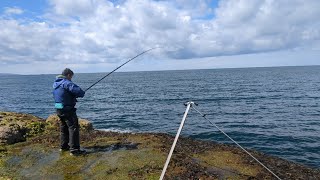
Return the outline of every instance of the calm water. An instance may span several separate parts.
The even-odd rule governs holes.
[[[78,116],[91,120],[97,129],[137,132],[159,132],[175,134],[178,128],[185,109],[184,103],[191,100],[199,104],[198,109],[207,115],[207,117],[215,123],[237,141],[245,147],[250,148],[315,167],[320,167],[320,71],[320,66],[307,67],[256,68],[242,69],[197,70],[179,71],[145,72],[127,72],[115,73],[89,90],[84,98],[79,100]],[[14,75],[1,75],[0,80],[0,111],[13,111],[29,113],[45,118],[50,114],[54,113],[51,89],[55,75],[30,75],[26,76]],[[230,143],[227,139],[193,110],[191,110],[181,135],[202,139],[218,141],[224,143]],[[73,80],[84,89],[106,74],[76,74]]]

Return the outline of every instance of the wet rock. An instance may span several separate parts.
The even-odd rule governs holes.
[[[10,112],[0,112],[0,142],[3,144],[13,144],[17,142],[25,141],[27,136],[28,137],[33,136],[38,134],[44,131],[44,123],[43,119],[37,117],[32,115]]]
[[[38,122],[44,122],[43,119],[40,118],[29,114],[16,113],[12,112],[0,112],[0,126],[5,126],[11,124],[17,124],[21,127],[24,127],[31,123]]]
[[[1,126],[0,129],[0,143],[3,144],[13,144],[18,142],[25,141],[26,130],[25,128],[21,128],[19,125],[15,124],[11,124],[7,126]]]
[[[89,153],[85,156],[76,157],[71,156],[67,153],[59,153],[59,132],[46,129],[46,133],[40,134],[31,138],[27,138],[27,142],[22,144],[0,146],[0,176],[6,179],[159,179],[164,164],[171,147],[174,137],[166,134],[158,133],[120,133],[95,130],[89,131],[85,133],[81,133],[81,146]],[[166,172],[165,179],[239,179],[243,180],[252,179],[276,179],[258,163],[240,149],[234,146],[221,144],[209,141],[202,141],[184,137],[180,137]],[[308,167],[276,157],[269,156],[253,150],[247,150],[251,153],[282,179],[320,179],[320,170],[315,168]],[[4,115],[0,113],[0,123],[5,122],[3,126],[0,126],[0,132],[9,134],[14,131],[19,132],[19,128],[28,126],[20,126],[19,123],[9,126],[12,121],[25,123],[37,130],[38,125],[36,120],[33,125],[27,121],[14,121],[15,117]],[[51,124],[57,128],[59,124],[59,120],[57,116],[52,115],[47,119],[46,128]],[[82,123],[87,124],[85,129],[90,129],[91,123]]]
[[[50,126],[59,127],[59,117],[56,115],[51,115],[46,119],[46,123]]]
[[[79,121],[80,129],[86,131],[90,131],[94,129],[92,123],[89,121],[85,119],[79,118]],[[56,115],[51,115],[46,119],[46,123],[50,126],[55,127],[59,127],[59,125],[60,121],[58,116]]]
[[[79,121],[80,129],[87,131],[90,131],[94,129],[92,123],[89,121],[85,119],[80,118]]]

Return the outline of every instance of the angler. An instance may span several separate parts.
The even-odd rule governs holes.
[[[62,74],[58,76],[53,84],[53,94],[55,102],[55,106],[57,114],[60,120],[60,151],[70,151],[70,155],[78,155],[85,154],[86,151],[80,149],[79,130],[79,124],[75,106],[78,99],[75,98],[84,97],[85,93],[80,87],[71,81],[74,74],[73,71],[68,68],[63,70]]]
[[[57,114],[61,122],[60,125],[60,139],[61,137],[60,151],[66,151],[70,150],[70,155],[79,155],[86,154],[86,151],[80,149],[79,130],[79,126],[78,119],[75,106],[78,98],[84,97],[86,91],[87,91],[95,85],[114,72],[120,68],[134,59],[154,49],[159,47],[155,47],[142,52],[124,63],[94,83],[90,86],[84,91],[77,85],[71,81],[74,74],[73,71],[67,68],[63,71],[61,75],[57,76],[57,77],[53,85],[53,94],[55,102],[55,106]]]

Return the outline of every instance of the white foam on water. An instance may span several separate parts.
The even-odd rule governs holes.
[[[125,133],[132,133],[132,131],[128,129],[123,129],[109,128],[105,129],[107,128],[103,128],[101,129],[97,129],[97,130],[109,132]]]

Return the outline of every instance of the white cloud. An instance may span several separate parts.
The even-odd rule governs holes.
[[[55,13],[59,15],[81,16],[88,15],[95,11],[96,8],[98,7],[97,4],[100,1],[98,0],[79,0],[75,1],[61,0],[49,0],[49,3],[53,6],[54,10]]]
[[[14,14],[18,15],[23,13],[24,11],[21,9],[16,7],[12,7],[10,8],[8,7],[4,9],[4,14],[9,15],[14,15]]]
[[[278,51],[278,52],[251,54],[232,56],[222,56],[211,58],[204,58],[183,60],[165,60],[153,59],[143,60],[139,59],[128,64],[121,69],[121,71],[142,71],[165,70],[176,70],[178,66],[180,69],[201,69],[224,68],[260,67],[281,66],[289,66],[293,63],[296,65],[320,65],[318,58],[320,55],[320,51],[307,51],[303,52],[297,51]],[[47,73],[57,74],[67,67],[71,68],[75,73],[84,72],[110,72],[120,64],[108,63],[85,64],[77,62],[73,63],[48,61],[50,62],[31,62],[27,64],[9,64],[5,66],[0,65],[0,73],[7,73],[30,74],[49,74]]]
[[[181,11],[185,11],[189,14],[196,19],[199,18],[205,18],[213,14],[213,8],[209,6],[212,2],[217,0],[171,0],[172,4]]]
[[[156,52],[158,57],[169,59],[173,58],[184,59],[255,53],[294,49],[303,51],[312,49],[319,50],[320,46],[320,8],[320,0],[285,0],[281,1],[271,0],[250,1],[238,0],[221,0],[218,7],[214,9],[209,5],[211,1],[203,0],[180,0],[168,1],[134,0],[120,1],[115,4],[105,0],[80,0],[76,1],[50,0],[49,3],[52,8],[43,15],[43,22],[0,17],[0,61],[1,65],[18,64],[29,64],[33,62],[47,62],[79,64],[95,64],[115,62],[129,58],[146,49],[157,46],[164,47],[161,52]],[[18,14],[24,11],[8,7],[4,14]],[[206,18],[214,13],[214,19]]]
[[[229,0],[231,1],[221,1],[219,8],[216,9],[216,18],[208,22],[204,22],[204,26],[198,34],[197,38],[190,42],[187,51],[194,50],[198,57],[204,56],[233,55],[245,53],[252,53],[263,52],[296,48],[310,48],[310,45],[314,43],[319,44],[320,36],[319,37],[320,27],[320,23],[317,19],[320,15],[320,1],[274,1],[270,0],[249,2],[247,1]]]

